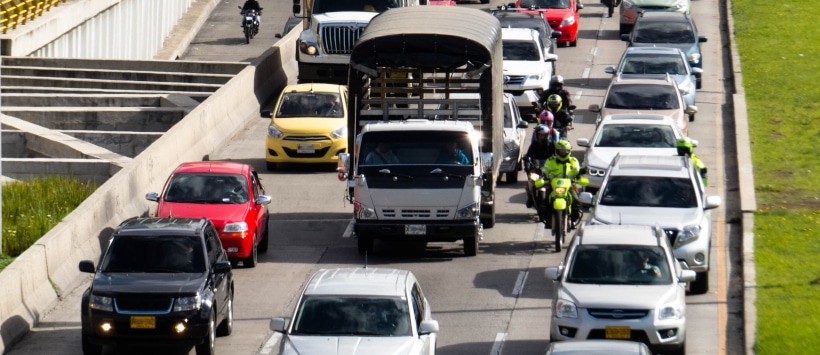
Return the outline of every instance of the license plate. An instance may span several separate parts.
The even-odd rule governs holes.
[[[156,318],[153,316],[132,316],[131,318],[130,325],[132,329],[155,329],[156,325]]]
[[[297,148],[297,153],[304,154],[310,154],[315,153],[315,146],[312,144],[299,144]]]
[[[631,339],[631,328],[626,326],[609,326],[605,328],[605,337],[608,339]]]
[[[405,225],[405,234],[408,235],[425,235],[426,233],[426,225],[418,225],[413,224],[409,225]]]

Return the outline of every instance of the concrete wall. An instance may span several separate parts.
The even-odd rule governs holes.
[[[78,271],[78,263],[82,260],[98,260],[101,251],[112,231],[125,218],[148,214],[151,203],[143,198],[145,193],[163,184],[166,178],[177,165],[186,161],[204,160],[250,122],[258,120],[260,108],[287,83],[295,81],[296,66],[293,42],[297,33],[294,31],[279,42],[286,45],[277,44],[244,69],[131,161],[125,164],[76,209],[0,274],[0,353],[24,336],[60,298],[61,294],[81,285],[89,276]],[[4,126],[8,121],[3,117]]]

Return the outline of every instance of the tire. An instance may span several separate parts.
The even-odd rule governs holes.
[[[621,35],[630,33],[631,27],[628,25],[621,24],[619,28],[619,34],[621,34]]]
[[[256,245],[257,237],[258,236],[254,235],[251,253],[250,254],[247,258],[243,259],[243,263],[245,268],[254,268],[256,265],[258,261],[258,246]]]
[[[208,330],[208,334],[202,343],[196,345],[195,348],[196,355],[214,355],[215,351],[215,340],[216,334],[215,327],[216,319],[215,311],[212,311],[209,322]]]
[[[232,331],[233,323],[233,293],[232,291],[230,297],[228,300],[227,309],[227,313],[226,317],[219,325],[216,331],[216,336],[227,336],[231,335]]]
[[[681,346],[680,348],[673,350],[675,351],[670,352],[670,354],[675,355],[685,355],[686,351],[685,341]]]
[[[247,44],[249,44],[252,37],[251,29],[247,26],[244,28],[244,32],[246,43]]]
[[[695,121],[695,114],[690,114],[688,118],[689,122],[691,122]]]
[[[269,226],[266,226],[265,231],[262,236],[262,238],[258,246],[258,252],[262,253],[266,253],[268,251],[269,239],[269,233],[270,229]]]
[[[552,232],[555,238],[555,252],[561,252],[563,247],[563,242],[566,231],[566,218],[565,211],[557,210],[553,212],[553,227]]]
[[[477,255],[478,245],[478,238],[475,236],[471,237],[466,237],[463,239],[464,247],[463,245],[465,257],[466,256],[475,256]]]
[[[361,255],[365,255],[372,252],[373,250],[373,246],[374,242],[372,238],[371,237],[363,236],[358,236],[357,241],[358,253]]]
[[[517,183],[518,181],[518,171],[516,170],[512,170],[514,171],[508,172],[506,174],[506,179],[507,183]]]
[[[577,45],[577,38],[576,40],[568,42],[569,47],[576,47]]]
[[[82,350],[84,355],[102,355],[102,345],[92,344],[89,340],[87,335],[83,334],[81,338],[82,346]]]
[[[696,275],[696,279],[690,283],[689,288],[691,294],[696,294],[696,295],[708,293],[709,281],[708,271],[705,272],[698,272]]]
[[[483,226],[484,229],[488,229],[494,227],[496,220],[495,205],[494,203],[488,207],[485,207],[483,204],[481,207],[481,214],[488,214],[491,216],[484,218],[480,218],[480,222]]]

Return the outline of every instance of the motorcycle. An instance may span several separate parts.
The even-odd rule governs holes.
[[[259,24],[257,20],[257,16],[261,15],[261,8],[259,13],[256,12],[258,11],[251,9],[244,11],[239,12],[243,17],[243,28],[246,44],[249,44],[251,39],[257,34],[258,34]],[[240,5],[240,11],[242,8]]]
[[[532,176],[533,186],[537,191],[545,190],[535,194],[535,198],[542,198],[534,203],[545,210],[542,218],[541,211],[539,211],[539,217],[545,224],[545,228],[550,228],[555,241],[555,251],[560,252],[564,245],[567,232],[575,227],[571,225],[570,217],[572,210],[573,195],[571,191],[577,191],[579,186],[587,186],[589,182],[586,176],[580,176],[573,181],[573,179],[567,178],[553,178],[549,180],[550,185],[549,194],[546,198],[546,182],[543,177],[539,176]],[[583,215],[583,211],[578,211],[579,217],[576,223],[581,222]],[[552,205],[552,211],[547,210],[548,205]]]
[[[535,182],[542,179],[541,167],[543,164],[543,160],[533,160],[527,156],[525,164],[525,170],[528,178],[525,187],[527,198],[527,208],[534,208],[539,218],[539,223],[544,223],[546,229],[547,224],[546,206],[544,206],[545,200],[546,202],[547,191],[546,187],[535,187]]]

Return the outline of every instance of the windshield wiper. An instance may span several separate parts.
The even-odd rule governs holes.
[[[406,178],[412,181],[414,179],[413,176],[402,174],[392,173],[390,169],[382,169],[378,171],[381,174],[390,175],[394,177],[401,177]]]
[[[447,172],[443,171],[441,168],[437,168],[429,172],[429,174],[439,175],[443,175],[449,177],[453,177],[458,178],[464,180],[466,179],[466,176],[464,176]]]

